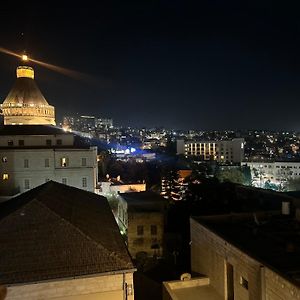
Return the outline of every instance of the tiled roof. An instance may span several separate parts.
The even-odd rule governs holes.
[[[126,270],[134,268],[131,259],[109,206],[106,198],[75,188],[51,181],[47,183],[4,203],[0,207],[0,284],[28,283],[61,278],[66,278]]]
[[[41,105],[49,105],[39,89],[36,83],[33,79],[21,77],[22,78],[17,78],[15,83],[11,90],[4,101],[3,104],[9,104],[13,103]]]

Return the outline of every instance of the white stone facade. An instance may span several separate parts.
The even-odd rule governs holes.
[[[13,196],[40,185],[50,180],[56,181],[62,183],[92,192],[95,192],[97,183],[98,172],[97,161],[97,147],[80,147],[72,146],[74,142],[74,137],[70,134],[60,135],[55,135],[33,136],[29,135],[9,136],[1,136],[0,143],[0,190],[3,191],[1,196]],[[58,143],[60,147],[54,147]],[[18,145],[23,141],[21,146]]]
[[[132,272],[117,274],[105,275],[101,276],[97,275],[84,278],[65,279],[34,283],[30,284],[7,286],[7,296],[4,300],[45,300],[49,299],[72,300],[95,300],[99,299],[112,300],[134,300],[133,279],[133,270]]]
[[[177,140],[177,154],[182,154],[186,156],[186,157],[193,156],[201,157],[204,160],[215,160],[219,162],[228,162],[239,163],[243,160],[244,156],[244,147],[245,141],[241,138],[236,138],[231,140],[217,141],[191,141]]]

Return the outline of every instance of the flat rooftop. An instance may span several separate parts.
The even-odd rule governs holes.
[[[300,286],[300,223],[293,216],[286,216],[279,214],[263,213],[265,214],[240,214],[204,217],[193,217],[193,219],[242,251],[251,257],[260,262],[267,267],[280,274],[288,280],[299,286]]]
[[[158,212],[163,210],[167,202],[166,201],[163,197],[153,192],[147,191],[143,192],[136,192],[124,193],[120,194],[121,198],[122,198],[127,202],[129,211],[144,212]]]
[[[0,127],[0,135],[4,136],[9,135],[47,135],[66,134],[72,134],[68,132],[66,132],[61,128],[55,126],[49,125],[3,125],[1,126]]]
[[[181,300],[197,300],[201,299],[210,300],[221,300],[223,299],[209,283],[209,278],[192,278],[194,279],[183,281],[171,281],[163,283],[165,288],[172,299]]]

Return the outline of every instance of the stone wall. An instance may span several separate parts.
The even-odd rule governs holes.
[[[191,230],[191,262],[192,270],[200,273],[209,277],[212,285],[224,299],[227,294],[227,283],[226,268],[227,262],[233,266],[234,274],[234,300],[289,300],[300,299],[300,292],[299,288],[281,276],[260,263],[229,243],[200,224],[192,218],[190,222]],[[248,282],[248,290],[241,283],[242,277]]]
[[[134,300],[133,289],[133,273],[128,273],[124,274],[120,274],[73,279],[60,280],[23,285],[7,286],[7,296],[4,300],[39,300],[43,299],[80,300],[94,300],[98,299],[117,300],[121,300],[125,299],[124,294],[124,279],[128,286],[127,290],[128,300]]]

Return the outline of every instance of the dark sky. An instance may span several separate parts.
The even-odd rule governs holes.
[[[164,0],[160,1],[119,1],[108,0],[95,2],[83,1],[78,3],[64,1],[47,3],[24,1],[24,5],[15,3],[0,9],[0,46],[19,52],[25,49],[33,58],[90,75],[85,77],[71,78],[35,65],[36,79],[48,102],[56,107],[57,116],[79,113],[113,118],[117,125],[143,126],[164,126],[170,128],[197,129],[291,129],[300,131],[300,5],[295,1],[201,1]],[[0,95],[3,100],[15,79],[15,68],[18,63],[17,59],[0,53]]]

